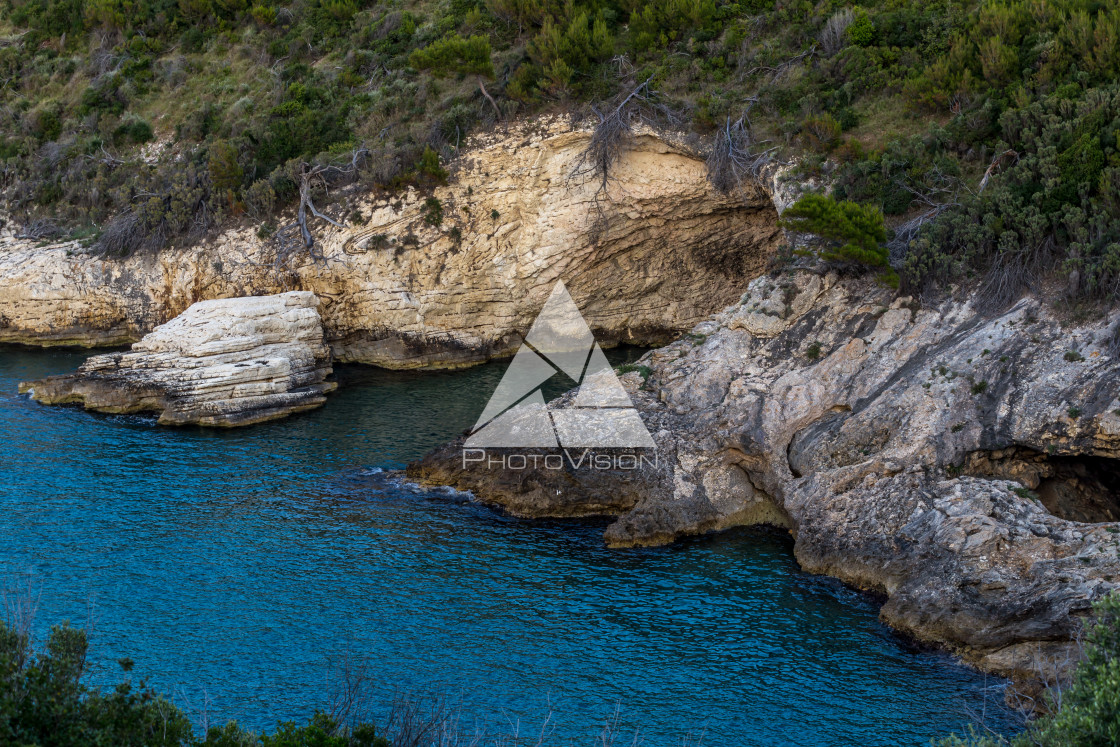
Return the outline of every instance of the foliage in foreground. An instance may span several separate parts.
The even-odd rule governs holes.
[[[347,719],[318,712],[303,726],[283,722],[272,735],[258,735],[231,722],[196,737],[185,713],[142,681],[136,686],[126,679],[108,692],[86,685],[88,640],[85,631],[65,624],[53,627],[44,650],[35,652],[26,629],[0,620],[0,744],[52,747],[76,745],[143,745],[153,747],[390,747],[415,747],[457,730],[457,719],[439,704],[428,713],[408,703],[390,718],[391,739],[379,735],[371,723],[346,724]],[[1054,712],[1035,721],[1023,733],[1010,740],[997,735],[952,736],[940,742],[940,747],[1105,747],[1120,744],[1120,593],[1115,593],[1094,605],[1096,621],[1085,642],[1085,655],[1070,685],[1053,698]],[[133,667],[129,659],[118,662],[126,673]],[[614,722],[608,721],[604,734],[617,728],[617,713]]]
[[[402,693],[390,700],[384,719],[376,726],[359,715],[366,712],[375,683],[365,662],[346,659],[330,672],[326,711],[318,711],[304,724],[281,722],[271,734],[260,734],[240,727],[236,722],[205,728],[203,734],[196,735],[185,712],[142,681],[137,686],[127,679],[108,691],[89,685],[87,632],[64,623],[51,629],[45,648],[37,652],[27,632],[31,615],[17,606],[23,614],[8,612],[8,624],[0,617],[0,745],[18,747],[423,747],[462,745],[477,747],[540,747],[561,742],[546,716],[540,728],[522,734],[519,722],[510,723],[510,733],[493,733],[463,725],[459,705],[437,693]],[[603,721],[596,745],[630,744],[618,707]],[[701,745],[702,734],[682,734],[681,745]],[[122,658],[118,663],[126,674],[133,668],[132,660]]]
[[[347,728],[325,713],[316,713],[305,726],[283,722],[273,735],[257,735],[233,723],[209,729],[205,737],[195,737],[189,719],[178,707],[142,682],[137,687],[127,680],[106,692],[86,686],[88,640],[84,630],[64,624],[52,628],[44,651],[34,652],[29,635],[0,621],[0,744],[17,746],[70,747],[80,745],[118,747],[388,747],[388,741],[377,736],[373,725],[366,724]],[[124,659],[119,663],[126,672],[131,669],[131,661]]]
[[[942,747],[1113,747],[1120,743],[1120,593],[1114,593],[1095,604],[1094,610],[1097,620],[1085,643],[1085,658],[1078,667],[1071,684],[1052,700],[1051,705],[1056,711],[1034,722],[1021,734],[1010,740],[1000,736],[972,734],[964,738],[953,736],[939,743]]]

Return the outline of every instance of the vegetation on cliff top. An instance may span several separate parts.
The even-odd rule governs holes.
[[[1120,9],[1099,0],[870,0],[858,7],[838,0],[742,0],[387,0],[0,0],[0,182],[8,210],[29,237],[86,237],[118,255],[190,240],[231,219],[269,224],[277,210],[329,185],[357,181],[374,190],[439,182],[467,134],[498,119],[577,109],[624,96],[645,81],[647,113],[664,125],[691,130],[710,146],[713,183],[730,189],[776,152],[828,177],[835,199],[880,209],[894,230],[889,256],[907,290],[931,291],[958,280],[981,280],[994,305],[1004,303],[1042,276],[1055,278],[1071,299],[1116,299],[1120,285]],[[320,164],[313,181],[305,164]]]

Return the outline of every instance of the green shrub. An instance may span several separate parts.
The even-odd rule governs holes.
[[[629,28],[631,35],[631,45],[634,51],[640,54],[663,48],[691,33],[704,40],[715,34],[722,16],[719,6],[712,0],[653,0],[632,4],[636,6],[629,16]]]
[[[1084,658],[1077,667],[1070,685],[1062,691],[1060,701],[1050,701],[1055,711],[1037,719],[1021,734],[1009,740],[997,735],[979,735],[973,732],[964,737],[952,736],[940,741],[941,747],[999,747],[1006,744],[1012,747],[1112,747],[1120,742],[1120,593],[1114,592],[1096,602],[1093,608],[1095,620],[1085,641]]]
[[[552,93],[569,92],[577,71],[589,69],[597,63],[609,59],[614,53],[614,40],[602,16],[592,18],[587,10],[573,10],[571,17],[557,21],[546,19],[539,33],[529,44],[528,51],[535,66],[532,70],[539,77],[536,86]]]
[[[409,57],[409,64],[418,69],[429,70],[434,74],[440,76],[456,73],[480,75],[488,78],[494,75],[490,44],[487,38],[482,36],[473,36],[466,38],[456,35],[450,35],[412,53]]]
[[[244,176],[244,170],[238,162],[238,150],[227,141],[219,140],[211,147],[208,161],[208,165],[211,181],[216,189],[222,192],[240,189]]]
[[[846,263],[878,268],[888,268],[889,273],[887,249],[884,245],[886,234],[882,213],[875,207],[859,205],[850,201],[837,201],[830,197],[809,193],[798,200],[782,214],[781,226],[796,232],[814,234],[827,241],[827,246],[819,252],[820,258],[828,262]]]
[[[854,19],[847,29],[847,37],[854,44],[860,47],[867,47],[873,43],[875,36],[875,26],[871,18],[865,10],[859,9],[856,13]]]
[[[114,129],[112,139],[114,145],[135,144],[142,144],[154,140],[154,134],[150,124],[138,118],[129,118],[122,122]]]
[[[251,13],[254,20],[261,26],[271,26],[275,24],[278,17],[278,13],[274,7],[265,5],[257,5],[252,8]]]
[[[801,128],[809,146],[815,149],[824,151],[831,150],[838,140],[842,132],[842,127],[839,121],[829,113],[809,117],[802,123]]]
[[[652,370],[650,366],[642,364],[628,363],[619,366],[616,370],[619,375],[621,375],[633,372],[637,372],[641,378],[644,386],[652,374]]]
[[[426,199],[424,205],[424,222],[434,227],[438,227],[442,224],[444,213],[442,204],[438,198],[433,196]]]
[[[54,107],[44,107],[38,111],[33,118],[32,129],[33,133],[38,140],[43,141],[52,141],[58,139],[62,132],[62,122],[60,118],[58,110]]]
[[[194,734],[188,717],[176,706],[141,680],[136,687],[127,679],[106,692],[86,685],[88,641],[85,631],[65,623],[52,627],[44,649],[37,652],[29,635],[0,619],[0,708],[0,734],[7,745],[143,745],[153,747],[389,747],[388,741],[378,736],[372,724],[358,724],[348,728],[326,714],[318,712],[303,727],[291,722],[281,723],[273,735],[260,735],[243,730],[234,723],[211,728],[201,739]],[[124,673],[130,672],[134,663],[125,657],[117,662]]]
[[[84,116],[90,113],[104,113],[119,116],[123,111],[128,102],[127,96],[121,89],[121,81],[119,75],[109,75],[90,85],[83,91],[77,111],[79,115]]]
[[[6,684],[0,690],[0,733],[14,744],[138,744],[177,747],[191,739],[191,726],[185,715],[143,683],[134,689],[129,682],[123,682],[114,689],[105,693],[88,689],[82,681],[87,668],[86,660],[88,643],[85,632],[65,624],[52,627],[44,651],[35,652],[28,634],[13,629],[0,619],[0,680]],[[123,659],[121,667],[127,671],[131,663]]]

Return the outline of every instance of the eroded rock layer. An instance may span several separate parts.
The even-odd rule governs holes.
[[[481,136],[468,143],[447,186],[391,199],[354,198],[347,230],[313,222],[322,259],[315,262],[305,251],[278,263],[276,243],[258,238],[253,228],[228,231],[205,244],[123,259],[99,258],[74,243],[44,246],[0,234],[0,342],[97,345],[130,342],[200,300],[301,290],[313,291],[323,301],[320,310],[336,358],[398,368],[470,364],[513,352],[557,280],[562,278],[601,342],[664,343],[738,297],[745,282],[759,274],[780,238],[775,209],[763,189],[722,196],[709,186],[703,161],[653,134],[639,135],[612,171],[606,186],[578,166],[591,133],[557,122],[544,122]]]
[[[325,380],[332,373],[330,350],[325,343],[315,295],[308,292],[291,292],[277,295],[205,301],[194,304],[182,314],[148,334],[129,351],[92,356],[76,372],[21,384],[19,390],[46,404],[79,403],[92,410],[113,413],[159,411],[159,423],[179,425],[240,426],[274,419],[321,406],[336,384]]]
[[[489,469],[486,462],[464,464],[458,444],[449,444],[408,469],[415,479],[473,490],[479,498],[525,516],[616,515],[604,537],[611,546],[649,545],[730,526],[764,522],[790,527],[801,567],[887,595],[881,614],[888,623],[921,639],[942,643],[992,672],[1024,676],[1077,661],[1070,642],[1092,601],[1120,584],[1120,367],[1109,322],[1065,328],[1031,298],[998,316],[980,316],[968,303],[950,302],[928,309],[871,284],[803,271],[756,279],[740,302],[696,327],[688,337],[645,356],[647,369],[622,376],[657,446],[657,460],[636,470],[572,468]]]

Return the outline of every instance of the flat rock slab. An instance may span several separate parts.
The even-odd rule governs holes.
[[[76,372],[20,384],[20,390],[43,404],[81,403],[87,409],[110,413],[159,412],[159,423],[176,425],[193,424],[223,427],[250,425],[321,406],[337,384],[325,380],[332,373],[330,349],[325,342],[316,294],[303,291],[272,295],[201,301],[190,306],[183,314],[153,330],[128,351],[92,356]]]

